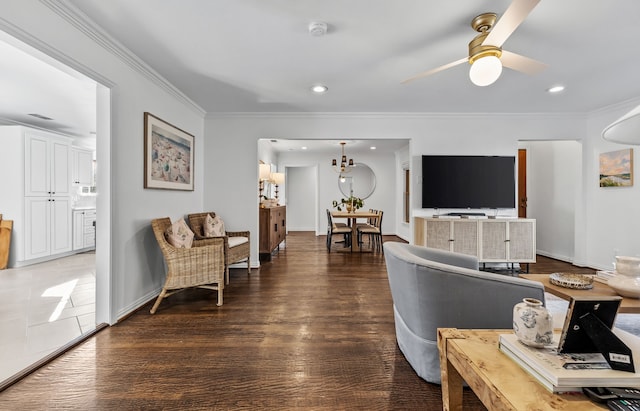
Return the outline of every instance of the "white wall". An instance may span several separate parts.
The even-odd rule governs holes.
[[[640,153],[639,147],[608,142],[601,138],[601,132],[608,125],[640,103],[640,100],[605,109],[592,114],[587,123],[587,135],[583,151],[583,177],[584,195],[582,199],[584,210],[582,225],[586,230],[577,237],[585,246],[576,253],[576,260],[585,265],[611,270],[615,255],[640,256],[640,213],[638,212],[640,203],[640,185],[638,177],[638,164],[637,157]],[[634,166],[635,181],[633,187],[599,187],[599,154],[622,149],[634,148],[635,161]]]
[[[224,116],[209,115],[205,121],[207,158],[223,150],[224,154],[215,162],[208,162],[204,177],[212,191],[205,192],[205,208],[212,204],[220,204],[233,218],[254,223],[248,228],[253,233],[258,233],[258,210],[255,193],[257,177],[258,139],[276,136],[280,139],[294,139],[299,138],[328,140],[338,136],[342,139],[405,139],[411,142],[410,156],[412,207],[413,216],[421,213],[420,155],[428,154],[516,155],[519,140],[579,140],[585,137],[585,117],[578,115],[491,115],[423,115],[383,114],[377,115],[355,114],[262,114],[249,115],[231,114]],[[400,199],[396,200],[398,176],[396,171],[391,175],[379,173],[375,168],[376,175],[392,180],[386,185],[379,181],[379,186],[387,186],[392,191],[376,190],[375,197],[365,203],[365,207],[379,203],[387,210],[383,229],[387,233],[398,232],[398,207]],[[329,163],[324,158],[320,165],[319,206],[339,196],[338,188],[322,178],[332,174]],[[211,193],[233,191],[235,187],[247,187],[234,192],[235,202],[225,207]],[[298,157],[288,162],[282,158],[277,159],[280,165],[305,165],[304,160]],[[325,224],[325,207],[318,207],[318,215],[322,232]],[[398,170],[398,161],[393,157],[384,170]],[[231,179],[220,179],[215,176],[229,174],[227,169],[239,170]],[[402,227],[402,233],[408,233],[412,240],[412,224]],[[257,259],[257,238],[252,246],[252,258]],[[371,166],[377,166],[375,161],[362,160]],[[327,167],[326,175],[322,168]]]
[[[99,185],[99,190],[111,190],[111,203],[104,207],[98,198],[97,221],[98,230],[110,230],[110,244],[98,244],[97,253],[110,253],[112,295],[111,322],[123,316],[155,296],[164,282],[164,269],[161,255],[150,228],[150,220],[159,217],[179,218],[189,212],[202,210],[204,155],[203,140],[203,113],[186,99],[163,83],[161,79],[128,56],[120,54],[113,44],[95,42],[92,31],[82,22],[82,16],[73,14],[73,10],[63,18],[57,13],[61,5],[44,1],[27,0],[18,2],[3,2],[0,29],[58,59],[80,72],[111,88],[111,136],[97,135],[99,139],[110,139],[110,150],[101,150],[98,143],[97,163],[106,165],[109,161],[113,161],[105,170],[111,169],[110,186]],[[146,110],[195,136],[195,192],[143,189],[143,114]],[[97,266],[98,276],[104,275],[105,266]],[[101,225],[101,218],[110,223]],[[98,124],[98,130],[106,128]]]
[[[520,144],[520,148],[527,149],[527,194],[528,200],[527,217],[536,219],[537,236],[536,245],[539,254],[572,263],[575,249],[575,225],[577,198],[581,173],[582,147],[580,143],[575,141],[544,141],[534,142],[528,141]]]
[[[317,179],[318,195],[317,205],[308,201],[308,206],[315,209],[317,224],[313,227],[317,234],[326,234],[326,209],[333,210],[332,201],[347,197],[339,191],[338,175],[331,166],[331,156],[320,156],[315,154],[296,152],[283,152],[278,156],[278,170],[295,166],[310,165],[317,167],[318,171]],[[396,191],[395,168],[395,160],[394,153],[375,151],[371,151],[364,154],[354,155],[354,161],[365,164],[370,167],[376,177],[376,188],[370,197],[364,200],[364,209],[370,208],[383,210],[388,217],[383,219],[383,234],[396,233],[395,218],[396,204],[394,195]],[[289,184],[285,191],[285,195],[298,188]],[[287,222],[290,230],[291,223]]]

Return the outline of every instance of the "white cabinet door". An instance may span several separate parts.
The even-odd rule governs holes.
[[[51,254],[50,235],[51,202],[49,197],[26,197],[25,202],[25,260],[48,256]]]
[[[84,248],[84,211],[73,211],[73,250],[76,250]]]
[[[71,239],[71,200],[67,197],[58,197],[54,198],[46,197],[25,197],[25,260],[33,259],[70,251],[72,248]]]
[[[88,186],[93,185],[93,152],[86,150],[73,148],[72,152],[73,156],[72,183],[77,185]]]
[[[70,145],[68,141],[63,139],[57,139],[53,136],[25,133],[25,196],[68,196],[70,193],[71,171]]]
[[[26,134],[25,143],[25,196],[50,196],[50,175],[49,171],[50,167],[49,144],[49,140],[43,136]]]
[[[72,247],[72,236],[71,229],[72,225],[71,216],[71,202],[69,197],[63,198],[58,197],[52,199],[51,204],[51,254],[55,254],[64,252],[71,251]]]
[[[52,195],[59,196],[68,196],[70,192],[71,173],[70,172],[71,168],[70,145],[66,142],[51,140],[50,182]]]
[[[84,216],[84,247],[86,248],[91,247],[95,247],[95,240],[96,228],[95,224],[96,220],[96,210],[86,210]]]

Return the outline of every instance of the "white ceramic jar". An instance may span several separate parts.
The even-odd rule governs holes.
[[[551,344],[553,339],[553,318],[549,311],[545,308],[540,300],[533,298],[524,298],[522,302],[515,305],[513,311],[513,328],[514,332],[520,341],[527,345],[535,347],[541,347]]]

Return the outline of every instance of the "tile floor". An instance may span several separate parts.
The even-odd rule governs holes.
[[[13,269],[0,270],[0,382],[8,378],[86,332],[95,329],[95,252],[87,252],[47,262]]]

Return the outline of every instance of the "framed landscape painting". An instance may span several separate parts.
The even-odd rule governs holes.
[[[633,149],[624,149],[600,154],[599,165],[600,163],[599,174],[599,183],[600,187],[627,187],[633,185]]]
[[[144,116],[144,188],[151,188],[194,191],[193,167],[194,163],[194,136],[156,117],[145,111]]]

